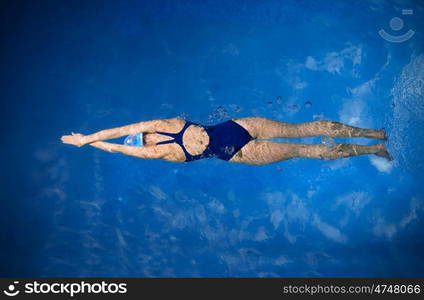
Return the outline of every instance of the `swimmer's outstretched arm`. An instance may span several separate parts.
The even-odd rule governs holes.
[[[102,130],[98,132],[89,135],[85,135],[81,140],[82,145],[89,144],[97,141],[101,141],[111,139],[118,138],[122,136],[133,134],[141,132],[145,132],[166,131],[174,126],[175,126],[175,122],[185,122],[179,118],[171,118],[173,119],[154,120],[136,123],[120,127]]]
[[[148,146],[138,147],[128,146],[117,144],[99,141],[97,142],[90,143],[90,146],[109,152],[114,153],[119,153],[140,158],[147,159],[157,159],[165,157],[165,153],[162,148],[155,146]]]

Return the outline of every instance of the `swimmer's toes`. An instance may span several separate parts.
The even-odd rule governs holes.
[[[385,141],[389,140],[388,139],[387,132],[386,134],[385,128],[382,128],[378,130],[378,137],[375,138]]]
[[[387,141],[388,140],[388,136],[386,131],[385,128],[380,129],[383,131],[383,139],[381,140]]]
[[[375,155],[385,158],[389,161],[393,161],[393,158],[390,154],[386,149],[382,149],[375,153]]]

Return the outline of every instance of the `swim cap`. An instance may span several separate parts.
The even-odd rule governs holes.
[[[143,134],[141,131],[140,133],[129,135],[125,138],[124,144],[128,146],[135,146],[140,147],[138,146],[143,146]]]

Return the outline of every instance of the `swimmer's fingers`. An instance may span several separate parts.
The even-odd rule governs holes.
[[[61,139],[62,143],[67,144],[78,146],[73,135],[64,135],[66,136],[62,136]]]
[[[84,137],[82,134],[78,134],[72,133],[72,135],[65,135],[61,137],[61,139],[62,143],[67,144],[76,145],[74,146],[80,147],[84,145],[85,144],[83,138]]]
[[[65,135],[61,137],[61,139],[62,143],[67,144],[75,145],[74,144],[74,139],[72,135]]]

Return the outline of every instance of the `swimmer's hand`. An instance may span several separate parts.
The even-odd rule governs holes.
[[[69,144],[74,145],[78,147],[80,147],[86,144],[84,137],[85,137],[84,135],[77,133],[72,133],[72,135],[65,135],[61,137],[61,141],[65,144]]]

